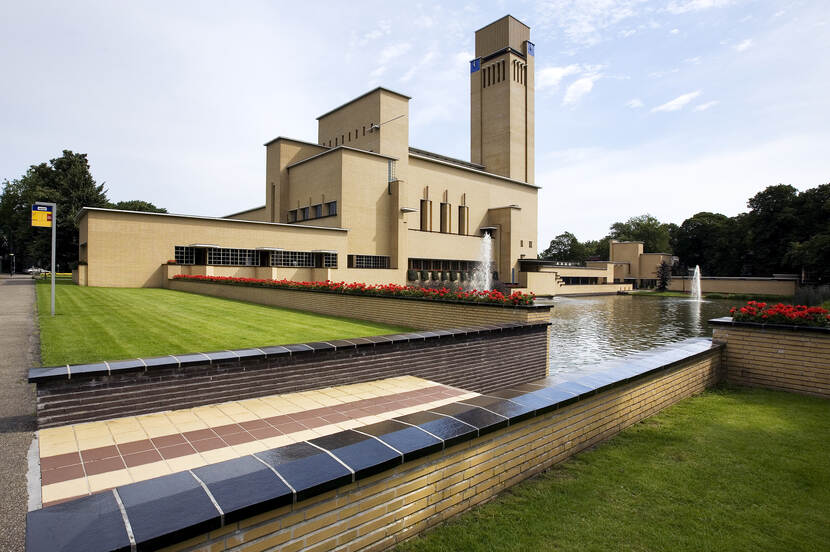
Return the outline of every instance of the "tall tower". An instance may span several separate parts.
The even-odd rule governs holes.
[[[471,74],[471,161],[483,165],[486,171],[529,183],[534,183],[534,44],[529,41],[531,28],[508,15],[476,31],[475,36],[475,58],[470,62]]]

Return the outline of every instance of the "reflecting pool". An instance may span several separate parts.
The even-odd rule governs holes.
[[[728,315],[729,308],[741,302],[728,300],[706,300],[699,303],[686,298],[658,297],[647,297],[631,295],[610,295],[578,298],[558,297],[553,300],[551,335],[551,375],[588,371],[600,361],[622,356],[691,337],[712,336],[712,329],[706,322],[710,319]]]

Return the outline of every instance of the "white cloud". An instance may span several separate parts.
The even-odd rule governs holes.
[[[547,0],[536,4],[537,13],[533,19],[534,25],[541,31],[547,31],[553,29],[560,31],[570,42],[580,45],[592,45],[602,41],[604,33],[621,22],[637,15],[637,9],[645,0]]]
[[[405,54],[410,51],[412,47],[411,43],[406,42],[404,43],[397,43],[386,46],[381,52],[379,60],[381,64],[385,64],[392,60]]]
[[[638,98],[634,98],[627,102],[626,106],[633,109],[638,109],[644,107],[644,103]]]
[[[742,52],[750,48],[753,44],[753,40],[751,39],[746,39],[742,41],[742,42],[735,46],[735,48],[738,52]]]
[[[596,74],[583,77],[575,81],[567,88],[562,104],[572,106],[578,103],[581,99],[593,89],[594,82],[600,78],[600,75]]]
[[[699,55],[694,57],[684,59],[684,62],[692,64],[696,64],[695,65],[700,63],[702,59]]]
[[[694,111],[698,112],[707,110],[712,107],[720,103],[716,100],[713,101],[711,101],[701,104],[700,104],[694,107]]]
[[[675,28],[670,31],[670,34],[675,35],[679,34],[680,32],[680,30],[676,28]]]
[[[536,90],[541,91],[548,89],[557,89],[562,79],[568,76],[580,73],[582,70],[580,65],[576,64],[572,64],[564,67],[546,67],[536,72],[535,81]]]
[[[651,112],[668,112],[680,110],[690,102],[701,94],[701,90],[684,94],[672,100],[652,109]]]
[[[665,10],[673,14],[681,14],[691,12],[706,10],[706,9],[722,7],[731,4],[733,0],[692,0],[676,1],[671,1]]]
[[[621,37],[626,38],[627,38],[634,35],[637,31],[634,29],[625,29],[627,30],[623,30],[619,33]]]

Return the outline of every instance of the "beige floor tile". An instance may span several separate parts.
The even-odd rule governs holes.
[[[278,448],[293,443],[297,441],[288,435],[282,435],[280,436],[267,438],[260,441],[262,443],[266,446],[267,449]]]
[[[114,439],[117,444],[121,444],[136,441],[144,440],[148,438],[146,432],[142,430],[134,431],[134,432],[114,434]]]
[[[244,443],[239,445],[235,445],[232,447],[236,453],[240,456],[248,455],[266,450],[269,448],[263,443],[259,441],[252,441],[254,442]]]
[[[319,435],[314,432],[310,430],[301,431],[288,434],[297,441],[303,441],[317,438]]]
[[[176,458],[165,460],[173,473],[190,469],[197,468],[208,464],[199,454],[192,454]]]
[[[50,443],[71,442],[75,442],[76,439],[73,426],[64,426],[62,427],[43,429],[38,431],[38,439],[40,443],[46,442]]]
[[[362,424],[356,420],[345,420],[347,421],[339,422],[336,425],[342,430],[346,430],[361,426],[366,424]]]
[[[116,435],[120,433],[130,433],[143,430],[142,426],[137,418],[128,418],[122,419],[107,421],[107,427],[112,434]]]
[[[182,433],[190,431],[194,431],[209,428],[208,424],[202,421],[196,422],[181,423],[174,424],[178,432]]]
[[[170,468],[165,461],[159,461],[133,467],[128,469],[133,481],[137,482],[158,477],[172,473]]]
[[[277,409],[271,406],[267,402],[256,400],[252,400],[252,401],[244,403],[244,406],[250,411],[260,418],[265,418],[279,415],[280,413]]]
[[[336,425],[333,424],[331,425],[322,426],[314,428],[311,430],[319,436],[323,436],[328,435],[342,431],[344,431]]]
[[[91,493],[94,492],[127,484],[132,483],[133,481],[127,469],[122,469],[114,471],[95,475],[88,476],[87,479]]]
[[[179,432],[174,425],[170,424],[166,425],[157,425],[145,426],[145,431],[148,437],[151,438],[159,437],[174,434]]]
[[[230,447],[212,450],[201,453],[202,458],[209,464],[217,463],[239,457],[240,455]]]
[[[40,457],[45,457],[74,452],[78,450],[78,444],[74,441],[64,441],[55,443],[53,442],[38,442]]]
[[[113,445],[116,443],[108,433],[105,435],[99,435],[92,437],[86,437],[78,436],[78,445],[79,449],[90,449]]]
[[[67,498],[86,495],[90,493],[86,478],[76,479],[48,485],[42,487],[41,491],[42,495],[42,502],[46,503]]]

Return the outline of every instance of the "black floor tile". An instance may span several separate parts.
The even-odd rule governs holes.
[[[478,430],[474,427],[449,417],[444,416],[430,412],[424,411],[410,414],[395,418],[396,420],[420,427],[444,441],[445,448],[461,442],[475,438],[478,434]]]
[[[26,532],[26,551],[31,552],[72,552],[82,550],[86,552],[125,552],[130,550],[130,543],[120,509],[112,492],[103,492],[38,510],[33,510],[27,514]]]
[[[338,458],[351,468],[355,473],[355,480],[370,476],[402,463],[402,455],[372,437],[351,430],[347,430],[311,440],[310,442],[333,453]]]
[[[367,433],[376,437],[403,453],[404,461],[408,461],[440,451],[443,447],[442,441],[418,428],[414,427],[392,420],[388,420],[357,428],[361,432]]]
[[[305,442],[300,442],[254,454],[274,468],[288,483],[296,492],[297,501],[328,491],[353,481],[353,477],[351,472],[327,453]]]
[[[472,406],[456,402],[430,409],[430,411],[450,416],[463,422],[471,425],[477,428],[480,435],[508,426],[508,421],[507,417],[493,413],[476,406]]]
[[[482,396],[477,396],[460,402],[481,407],[507,418],[511,424],[533,417],[535,414],[536,408],[501,398]]]

